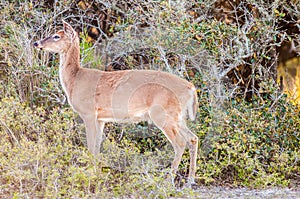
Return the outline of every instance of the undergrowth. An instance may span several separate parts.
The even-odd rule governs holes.
[[[66,1],[57,4],[55,8],[48,10],[45,2],[39,7],[25,0],[17,2],[1,2],[0,47],[0,83],[0,191],[3,197],[12,198],[160,198],[196,196],[196,191],[182,186],[185,182],[188,171],[189,153],[185,153],[177,176],[173,183],[169,178],[170,165],[174,154],[169,142],[158,129],[146,123],[141,123],[134,125],[107,124],[105,129],[106,139],[101,147],[101,154],[96,159],[87,151],[84,125],[79,117],[68,105],[58,79],[58,56],[51,54],[34,51],[31,44],[34,40],[47,36],[60,28],[60,19],[79,20],[63,14],[73,9],[65,9],[76,5],[75,1]],[[200,185],[243,186],[253,188],[263,188],[271,186],[283,186],[298,187],[300,180],[300,109],[286,95],[281,93],[277,87],[263,71],[262,66],[268,58],[267,48],[279,43],[264,43],[260,36],[275,38],[278,33],[276,29],[271,30],[274,21],[256,22],[249,30],[249,39],[244,38],[248,35],[235,25],[230,25],[208,18],[196,22],[189,18],[181,4],[174,8],[165,0],[158,4],[146,4],[149,21],[157,21],[156,26],[150,26],[140,35],[135,35],[134,22],[139,23],[144,20],[138,10],[129,10],[124,20],[118,18],[108,35],[118,31],[114,37],[105,39],[106,45],[99,50],[96,43],[90,43],[90,37],[86,32],[81,34],[82,64],[88,67],[104,69],[104,56],[94,56],[101,52],[106,52],[112,57],[142,48],[149,47],[151,69],[166,70],[187,79],[196,85],[200,104],[195,122],[188,121],[189,128],[200,137],[196,181]],[[219,70],[235,69],[240,63],[245,63],[253,74],[246,80],[244,85],[253,83],[251,78],[258,78],[262,88],[249,99],[243,95],[240,87],[230,84],[223,79],[227,74]],[[249,53],[245,45],[253,40],[253,48],[257,53],[248,59],[242,59]],[[129,56],[126,61],[132,68],[136,67]],[[205,14],[206,4],[198,4],[204,11],[197,14]],[[84,17],[81,10],[76,12],[83,21]],[[270,25],[269,29],[263,28],[266,24]],[[80,23],[84,28],[88,24]],[[236,40],[230,40],[233,34]],[[243,70],[238,68],[236,74]],[[243,78],[236,81],[244,82]]]

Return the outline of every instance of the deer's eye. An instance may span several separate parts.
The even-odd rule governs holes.
[[[58,35],[54,35],[53,38],[55,40],[59,40],[60,38],[60,36]]]

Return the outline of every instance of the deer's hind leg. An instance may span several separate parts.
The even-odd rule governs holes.
[[[177,125],[173,125],[171,124],[163,127],[162,130],[171,143],[171,144],[173,147],[175,154],[174,159],[171,166],[172,171],[175,175],[178,170],[178,167],[181,161],[183,153],[184,153],[186,146],[186,141],[185,139],[180,133]]]
[[[184,152],[187,144],[189,150],[190,158],[190,162],[188,180],[188,184],[194,184],[195,182],[195,177],[197,160],[198,142],[198,137],[193,133],[190,130],[184,123],[180,123],[176,125],[171,125],[173,124],[171,121],[170,125],[166,125],[162,128],[162,132],[163,131],[170,141],[173,147],[175,152],[175,156],[171,167],[174,174],[175,173],[176,173]]]
[[[189,149],[190,159],[189,176],[188,175],[189,183],[193,184],[195,183],[194,179],[195,179],[196,168],[197,160],[198,142],[198,137],[193,133],[191,131],[186,125],[183,121],[180,125],[180,133],[185,139],[187,143]]]
[[[176,117],[171,117],[171,115],[166,112],[166,110],[158,106],[154,107],[153,106],[151,110],[149,113],[150,118],[155,125],[163,132],[170,142],[174,150],[175,154],[174,159],[171,166],[172,173],[176,174],[179,165],[186,147],[186,143],[187,143],[185,139],[180,132],[179,129],[178,121],[176,121]]]

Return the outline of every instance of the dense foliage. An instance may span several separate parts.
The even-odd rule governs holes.
[[[83,66],[109,70],[114,69],[142,68],[168,71],[187,79],[197,86],[200,105],[196,122],[189,122],[189,126],[200,138],[200,150],[198,155],[197,184],[202,185],[219,185],[256,187],[261,188],[269,186],[300,186],[300,108],[288,96],[279,90],[276,81],[276,72],[277,58],[275,50],[284,40],[292,38],[287,31],[280,29],[283,21],[296,22],[300,17],[300,7],[293,1],[271,2],[265,1],[236,1],[235,15],[217,13],[212,9],[227,1],[143,1],[135,0],[127,2],[119,1],[65,1],[43,1],[38,5],[34,5],[31,1],[0,1],[0,108],[0,192],[6,197],[52,198],[87,197],[110,198],[114,197],[151,198],[164,198],[172,196],[196,195],[192,189],[182,188],[188,172],[188,153],[185,154],[174,186],[167,177],[173,154],[170,144],[160,131],[147,123],[132,125],[108,124],[105,130],[107,138],[103,144],[99,160],[95,160],[86,148],[85,131],[81,120],[68,105],[58,79],[58,56],[34,50],[31,45],[33,41],[46,36],[61,28],[61,19],[68,20],[80,33]]]

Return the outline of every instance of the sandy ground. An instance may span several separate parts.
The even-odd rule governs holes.
[[[234,188],[214,187],[199,187],[195,192],[200,194],[195,198],[201,198],[205,199],[210,198],[220,198],[225,199],[229,198],[256,199],[261,199],[259,198],[266,199],[300,199],[300,189],[296,188],[292,189],[286,188],[273,188],[257,190],[258,189],[238,188]]]

